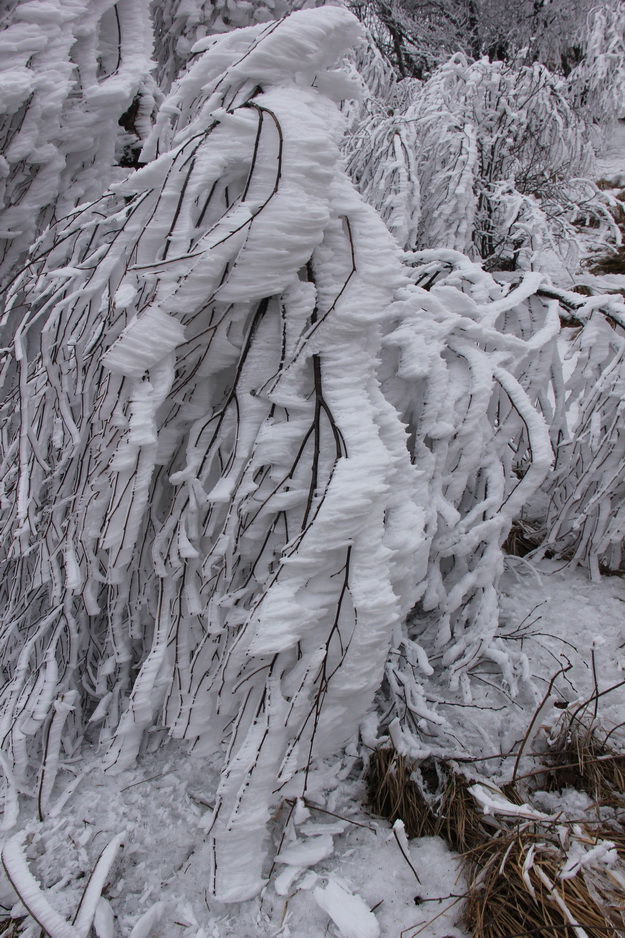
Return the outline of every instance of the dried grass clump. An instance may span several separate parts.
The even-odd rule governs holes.
[[[549,790],[559,790],[568,787],[587,792],[599,806],[625,807],[625,754],[620,753],[610,747],[594,722],[578,718],[578,714],[573,714],[565,721],[562,729],[552,746],[544,786]]]
[[[503,544],[503,549],[508,555],[520,557],[525,557],[537,548],[542,542],[544,535],[539,529],[527,523],[517,520],[513,522],[508,535]]]
[[[442,837],[455,850],[461,853],[474,849],[492,837],[492,830],[485,825],[483,814],[469,790],[470,782],[449,765],[444,765],[446,782],[441,801],[436,813],[434,829],[435,834]]]
[[[564,859],[561,849],[555,844],[544,841],[549,833],[538,825],[521,825],[512,831],[493,837],[464,857],[471,867],[469,878],[471,883],[462,921],[476,938],[512,938],[523,935],[536,935],[542,938],[579,938],[583,933],[590,938],[621,938],[625,933],[625,913],[622,902],[622,888],[619,903],[617,886],[610,881],[610,871],[588,874],[582,871],[567,879],[559,879]]]
[[[414,778],[416,768],[415,763],[389,748],[374,751],[369,765],[368,782],[369,802],[374,813],[386,818],[392,823],[399,819],[403,820],[408,838],[427,836],[434,834],[435,818],[422,789]]]
[[[470,790],[471,782],[450,763],[441,762],[418,766],[388,748],[374,753],[369,772],[369,791],[372,809],[392,821],[403,819],[409,837],[437,834],[461,855],[468,886],[462,921],[474,938],[520,938],[531,935],[548,938],[625,938],[625,830],[617,812],[609,812],[609,819],[570,824],[563,819],[519,818],[506,814],[486,817]],[[566,723],[550,757],[551,765],[544,772],[558,788],[573,785],[590,793],[600,805],[624,804],[625,756],[607,750],[596,729],[583,726],[574,716]],[[614,867],[596,860],[565,871],[566,859],[576,852],[582,855],[607,841],[613,842],[622,861]],[[514,780],[499,790],[513,804],[523,804],[528,797]]]
[[[393,823],[398,819],[403,820],[408,837],[441,836],[454,849],[460,852],[470,849],[490,835],[483,822],[483,816],[468,789],[471,783],[448,763],[423,763],[419,765],[390,749],[380,749],[375,752],[371,760],[368,779],[369,801],[373,811]]]
[[[625,251],[622,247],[609,254],[604,255],[594,263],[590,269],[593,274],[621,274],[625,273]]]

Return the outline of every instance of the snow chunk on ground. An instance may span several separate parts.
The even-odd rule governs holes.
[[[343,889],[335,881],[330,880],[325,888],[321,887],[316,887],[313,894],[317,903],[333,920],[344,938],[377,938],[380,934],[380,927],[377,920],[360,896],[350,894]]]
[[[306,841],[293,843],[282,849],[275,861],[298,867],[306,867],[311,866],[330,856],[333,851],[333,839],[328,833],[306,839]]]

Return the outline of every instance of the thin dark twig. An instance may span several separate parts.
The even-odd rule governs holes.
[[[568,671],[572,668],[572,664],[566,659],[568,663],[557,671],[552,677],[550,681],[546,692],[534,713],[522,742],[515,761],[512,776],[512,784],[516,781],[519,764],[525,748],[530,737],[531,732],[541,712],[543,707],[550,695],[554,684],[557,678]]]

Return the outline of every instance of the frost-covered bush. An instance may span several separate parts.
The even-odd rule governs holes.
[[[416,757],[425,755],[435,738],[445,731],[445,722],[429,703],[424,681],[432,676],[450,681],[452,688],[461,687],[466,701],[471,700],[470,668],[487,658],[500,668],[504,684],[515,693],[526,666],[523,657],[513,658],[497,635],[499,623],[497,585],[504,563],[503,544],[514,520],[548,474],[553,458],[549,429],[560,417],[547,392],[553,385],[559,328],[558,303],[539,297],[542,275],[530,273],[515,281],[499,282],[460,253],[438,250],[414,255],[413,287],[397,300],[395,328],[385,337],[386,358],[383,387],[410,430],[409,447],[413,463],[420,469],[420,503],[428,507],[426,530],[430,547],[417,604],[387,661],[386,690],[391,717],[400,719],[393,733],[394,744]]]
[[[306,793],[312,767],[354,739],[377,698],[384,701],[381,727],[415,755],[446,733],[425,682],[436,675],[470,696],[470,669],[484,657],[495,663],[513,693],[525,662],[508,654],[498,637],[497,581],[503,566],[503,544],[521,508],[543,482],[566,431],[558,343],[561,298],[539,273],[495,276],[449,248],[405,255],[396,240],[413,245],[419,233],[418,203],[428,206],[433,190],[418,198],[421,122],[402,118],[383,126],[374,142],[385,154],[368,175],[362,168],[368,142],[361,137],[352,170],[366,194],[387,187],[380,209],[397,239],[356,191],[342,165],[343,128],[356,122],[353,100],[363,89],[344,55],[364,35],[355,18],[341,7],[326,7],[202,38],[188,51],[188,65],[161,104],[142,152],[144,166],[54,222],[33,245],[28,263],[11,285],[1,353],[0,578],[0,730],[5,828],[14,825],[28,796],[41,819],[57,806],[55,782],[66,757],[77,758],[84,741],[100,748],[109,772],[125,770],[145,747],[174,736],[210,759],[221,780],[206,824],[211,892],[226,902],[248,898],[262,888],[267,826],[276,803]],[[366,79],[392,95],[398,112],[419,85],[395,81],[377,58]],[[8,863],[23,864],[23,836],[10,840]],[[617,333],[607,352],[591,363],[616,361]],[[617,397],[606,383],[606,427]],[[454,128],[441,121],[445,147]],[[487,121],[484,140],[499,140]],[[433,120],[433,97],[421,123]],[[479,86],[480,70],[464,64]]]
[[[585,124],[568,103],[566,84],[540,65],[520,66],[482,60],[473,63],[459,53],[439,68],[426,82],[406,81],[390,87],[375,103],[368,103],[349,149],[348,166],[358,186],[406,247],[453,249],[485,262],[489,269],[535,269],[554,264],[549,256],[558,255],[573,269],[579,260],[579,224],[592,220],[592,239],[595,243],[619,242],[619,233],[610,212],[611,201],[588,177],[595,160]]]
[[[616,570],[622,567],[625,530],[625,440],[623,428],[625,402],[625,306],[619,296],[610,301],[605,297],[592,297],[584,302],[576,294],[560,294],[569,308],[572,322],[569,328],[578,332],[570,342],[568,355],[575,363],[566,385],[566,409],[571,430],[562,434],[556,450],[557,458],[554,471],[547,485],[548,504],[544,528],[546,536],[540,552],[550,552],[573,563],[587,566],[597,579],[601,568]]]
[[[64,721],[67,750],[98,729],[113,771],[132,764],[146,730],[161,725],[224,763],[210,830],[214,845],[211,888],[224,899],[243,899],[259,889],[269,805],[289,793],[301,794],[312,757],[334,751],[352,737],[380,682],[393,629],[412,605],[415,563],[422,548],[422,514],[411,495],[416,479],[399,416],[383,396],[375,376],[381,327],[396,289],[405,279],[399,253],[375,212],[361,201],[340,168],[341,117],[332,99],[354,94],[348,78],[328,68],[358,35],[357,20],[341,9],[297,13],[278,24],[253,27],[210,41],[164,103],[143,155],[149,164],[96,203],[59,222],[37,245],[30,267],[14,288],[12,313],[19,320],[7,366],[7,391],[1,419],[6,446],[3,467],[2,665],[8,677],[1,694],[8,817],[14,819],[16,789],[32,785],[29,766],[41,756],[42,736],[52,735],[38,782],[40,814],[46,811]]]
[[[416,82],[408,80],[400,82],[394,81],[374,67],[378,64],[374,58],[372,70],[367,61],[358,62],[358,71],[366,80],[367,90],[376,85],[376,93],[367,95],[361,104],[353,107],[350,124],[350,132],[345,140],[346,167],[351,177],[367,201],[374,206],[400,245],[410,249],[417,247],[421,209],[421,194],[417,166],[418,162],[417,143],[413,124],[405,119],[404,112]]]
[[[433,69],[458,51],[474,59],[484,56],[502,61],[513,61],[521,51],[528,62],[539,62],[558,72],[569,69],[581,50],[579,45],[586,15],[597,5],[593,0],[349,0],[348,5],[368,27],[377,46],[402,76],[427,77]]]
[[[372,43],[400,78],[411,77],[421,78],[428,74],[457,48],[455,30],[457,19],[454,15],[446,16],[445,5],[431,0],[420,1],[417,10],[409,4],[393,0],[348,0],[347,5],[358,17],[365,26]]]
[[[151,29],[148,0],[75,0],[48,0],[44,2],[15,2],[4,12],[0,42],[0,287],[20,262],[43,227],[84,201],[99,197],[109,183],[115,161],[137,146],[150,129],[155,89],[150,75]]]
[[[453,681],[485,652],[508,668],[493,639],[502,542],[522,493],[542,481],[550,456],[546,424],[515,375],[531,349],[537,362],[553,336],[552,322],[523,311],[538,278],[509,291],[457,254],[432,258],[412,276],[381,220],[358,196],[341,167],[342,118],[334,102],[356,93],[349,73],[331,67],[360,32],[354,17],[339,8],[298,12],[280,22],[243,29],[196,44],[194,63],[171,90],[142,154],[147,165],[43,234],[10,297],[11,321],[18,323],[5,358],[2,483],[2,664],[8,677],[2,691],[6,818],[15,821],[18,790],[36,790],[40,817],[48,812],[61,746],[73,752],[85,734],[107,748],[106,762],[113,772],[133,764],[146,732],[160,727],[216,760],[222,775],[210,827],[213,893],[234,901],[260,888],[266,823],[275,800],[303,793],[312,761],[352,740],[383,679],[386,654],[416,602],[438,621],[438,643]],[[412,637],[403,640],[428,668]],[[511,437],[518,441],[516,461],[508,455]]]
[[[592,10],[578,36],[580,60],[569,76],[570,94],[575,106],[591,121],[600,121],[608,124],[616,118],[625,116],[625,11],[621,2],[600,5]]]

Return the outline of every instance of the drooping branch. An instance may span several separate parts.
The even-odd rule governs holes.
[[[144,152],[148,164],[105,196],[49,230],[12,294],[12,314],[21,318],[7,363],[7,401],[3,413],[5,436],[20,458],[4,463],[5,607],[3,726],[9,780],[27,787],[42,735],[49,731],[53,701],[74,691],[76,704],[70,729],[80,734],[99,724],[111,771],[133,763],[145,731],[157,722],[210,755],[227,750],[211,828],[214,891],[224,899],[241,899],[259,890],[268,807],[278,795],[303,793],[311,759],[336,750],[353,735],[381,680],[385,645],[412,603],[411,559],[422,541],[418,523],[391,549],[402,493],[414,477],[398,415],[382,396],[375,375],[382,323],[396,287],[405,279],[398,250],[373,210],[363,204],[340,169],[341,118],[335,104],[312,86],[331,65],[359,30],[350,14],[336,9],[306,12],[211,43],[165,101]],[[41,778],[50,779],[57,767],[50,762]],[[337,89],[347,88],[345,75],[336,75]]]
[[[19,3],[8,14],[3,31],[3,41],[10,60],[2,64],[11,71],[10,93],[3,99],[3,183],[0,204],[0,285],[4,286],[24,263],[27,251],[46,225],[72,211],[77,204],[99,197],[112,178],[116,161],[123,164],[131,150],[137,150],[149,131],[157,92],[150,76],[152,35],[148,0],[88,0],[68,6],[60,0],[52,0],[49,4],[24,11]]]

